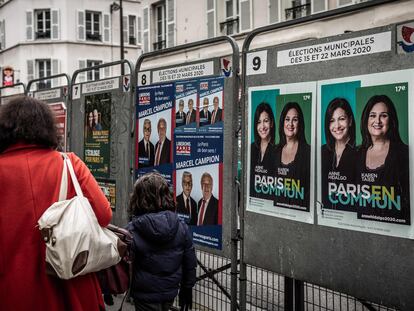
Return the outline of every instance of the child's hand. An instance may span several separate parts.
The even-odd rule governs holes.
[[[179,306],[181,307],[180,310],[183,311],[187,311],[192,309],[192,288],[185,288],[181,287],[179,293]]]

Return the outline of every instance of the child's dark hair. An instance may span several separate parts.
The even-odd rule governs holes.
[[[133,193],[130,199],[128,212],[130,216],[138,216],[150,213],[154,213],[165,210],[175,211],[175,203],[167,182],[159,173],[151,172],[140,177],[135,183]]]

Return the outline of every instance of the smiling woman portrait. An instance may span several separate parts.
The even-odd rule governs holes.
[[[326,144],[322,146],[322,201],[324,208],[341,209],[345,207],[338,203],[333,203],[329,200],[328,183],[354,183],[355,176],[353,167],[356,159],[355,138],[355,121],[353,112],[350,105],[346,99],[337,97],[331,100],[326,110],[325,117],[324,128],[325,132]],[[335,176],[335,180],[328,176]],[[337,202],[336,197],[332,202]]]
[[[250,185],[250,194],[255,197],[268,198],[266,195],[261,195],[261,191],[256,191],[255,186],[255,176],[259,177],[268,176],[274,176],[275,168],[274,156],[275,152],[275,121],[273,112],[271,106],[266,102],[261,102],[257,107],[255,111],[252,132],[253,130],[254,141],[251,145],[251,162]]]
[[[282,178],[286,181],[293,181],[298,187],[285,187],[282,192],[274,202],[278,204],[281,203],[281,206],[301,210],[309,210],[310,180],[310,147],[306,140],[305,133],[305,124],[302,110],[298,103],[294,102],[287,102],[282,111],[279,122],[279,136],[280,140],[277,146],[275,159],[276,163],[276,173],[277,177]]]
[[[387,208],[365,211],[364,214],[374,213],[386,217],[394,217],[388,222],[395,222],[409,224],[410,220],[409,191],[409,153],[408,146],[402,141],[399,131],[399,123],[397,114],[393,101],[386,95],[374,95],[368,101],[363,111],[361,118],[361,128],[362,144],[358,147],[356,166],[357,171],[356,178],[356,183],[374,186],[380,186],[381,190],[387,190],[388,196],[380,196],[380,200],[392,200],[395,204],[387,204]],[[385,218],[381,221],[387,221]],[[404,223],[402,219],[406,220]]]

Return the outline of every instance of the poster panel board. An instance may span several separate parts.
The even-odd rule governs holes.
[[[318,205],[318,224],[352,230],[414,239],[413,213],[410,201],[412,180],[411,156],[409,149],[412,129],[408,120],[412,114],[412,108],[409,104],[414,98],[414,70],[410,69],[320,81],[318,85],[318,114],[319,118],[318,129],[318,162],[320,170],[318,176],[318,199],[322,204]]]
[[[316,83],[312,82],[303,83],[287,84],[256,87],[249,88],[248,127],[248,140],[249,144],[247,160],[251,167],[247,169],[247,211],[293,220],[309,223],[313,223],[314,219],[313,211],[314,201],[314,185],[311,181],[314,177],[315,121],[315,105]]]
[[[42,90],[30,92],[28,95],[33,97],[39,100],[46,102],[55,114],[57,128],[59,139],[59,150],[63,151],[67,151],[68,149],[67,135],[68,129],[68,109],[67,105],[68,95],[68,86],[64,86],[46,90]]]
[[[131,156],[133,143],[131,136],[132,129],[133,109],[132,91],[130,85],[130,75],[105,79],[71,85],[72,89],[70,139],[71,150],[79,155],[91,171],[111,205],[113,212],[112,222],[119,226],[124,226],[128,220],[127,208],[131,191],[133,175],[133,161]]]
[[[135,177],[138,178],[148,172],[155,170],[165,177],[173,188],[179,217],[189,225],[192,232],[194,242],[209,248],[222,249],[223,164],[224,102],[224,77],[212,77],[143,86],[138,88],[136,110],[136,166]],[[201,100],[204,105],[200,108]]]

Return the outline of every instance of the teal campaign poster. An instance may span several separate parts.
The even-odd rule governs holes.
[[[320,121],[318,125],[318,165],[319,169],[318,180],[318,202],[318,224],[353,230],[414,239],[412,205],[410,201],[411,196],[412,156],[409,151],[412,130],[409,123],[412,114],[409,103],[413,100],[414,70],[402,70],[389,72],[349,77],[318,82],[318,113]]]
[[[314,177],[314,155],[313,151],[315,147],[315,105],[316,83],[312,82],[276,85],[249,88],[248,165],[248,193],[247,210],[265,215],[309,223],[313,223],[313,199],[314,186],[311,181]]]

